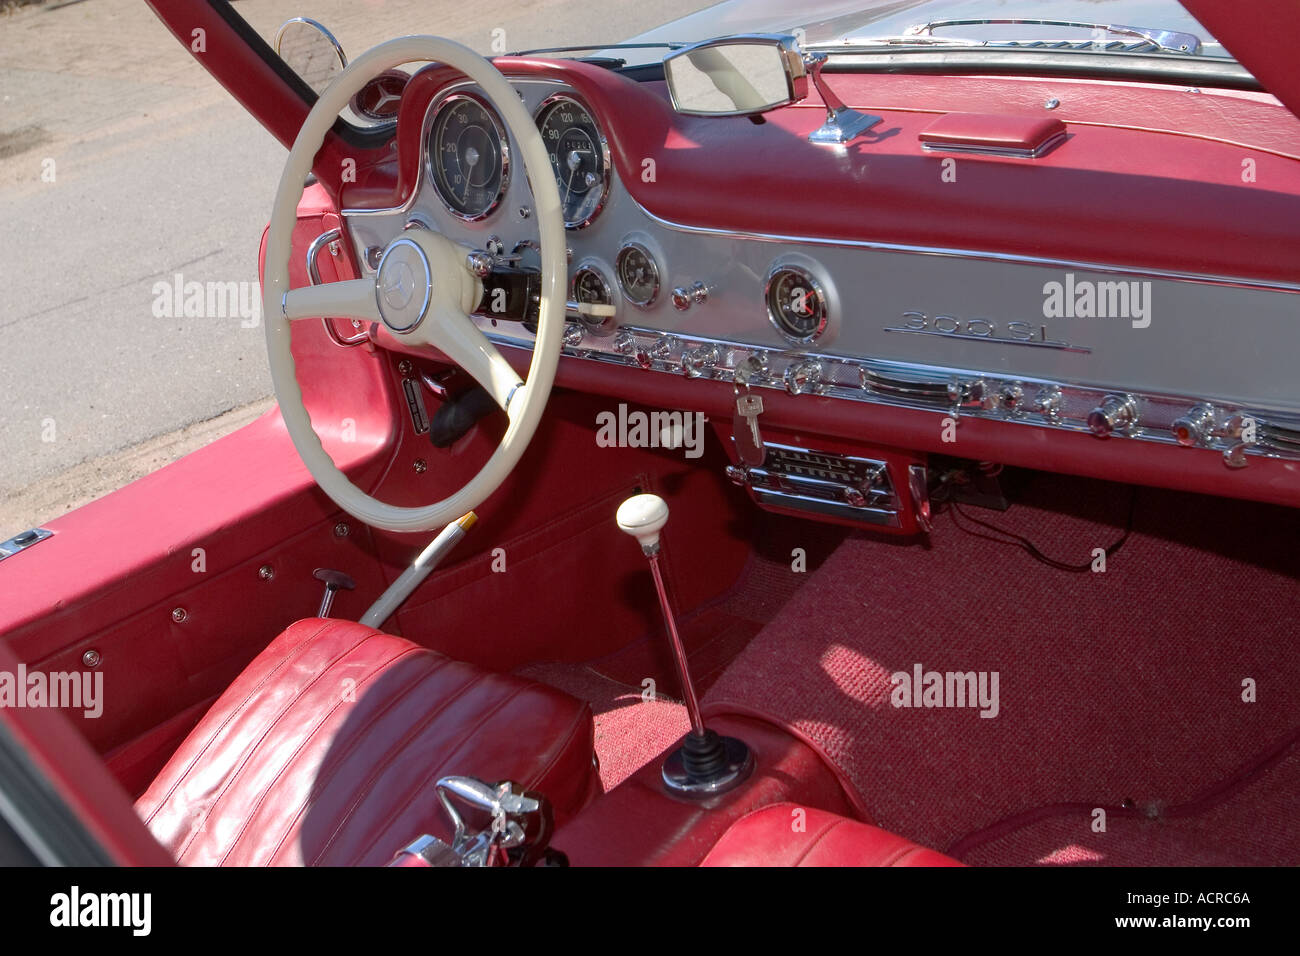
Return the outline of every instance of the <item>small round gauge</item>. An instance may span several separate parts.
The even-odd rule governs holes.
[[[475,94],[457,92],[441,102],[431,125],[428,146],[433,183],[440,197],[449,210],[459,218],[471,221],[482,219],[495,209],[503,197],[509,181],[509,154],[502,123],[486,100]]]
[[[600,334],[606,334],[612,332],[616,326],[614,313],[610,311],[615,305],[612,289],[602,270],[591,264],[583,264],[575,272],[573,283],[573,298],[580,305],[589,305],[605,307],[602,311],[608,314],[582,314],[579,319],[590,331]]]
[[[536,121],[556,177],[566,227],[572,229],[581,228],[592,222],[604,204],[608,189],[610,173],[610,159],[608,147],[590,111],[572,96],[558,94],[545,100],[536,116]]]
[[[615,263],[618,281],[622,290],[628,301],[642,308],[649,307],[656,300],[660,286],[659,271],[653,256],[645,246],[635,242],[630,242],[623,246],[617,256]]]
[[[770,320],[782,335],[795,342],[807,344],[818,338],[825,329],[829,316],[828,302],[821,285],[809,271],[799,266],[779,265],[770,272],[765,287],[766,304]]]

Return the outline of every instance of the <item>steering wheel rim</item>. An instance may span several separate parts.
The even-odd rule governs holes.
[[[355,60],[323,91],[306,118],[289,153],[274,200],[266,248],[263,287],[263,312],[272,382],[287,430],[305,466],[321,489],[344,511],[373,527],[400,532],[425,531],[440,527],[478,506],[500,486],[521,457],[538,426],[555,377],[563,342],[566,264],[563,216],[559,193],[541,137],[513,87],[490,62],[467,47],[445,38],[424,35],[401,37],[376,46]],[[533,192],[533,212],[540,238],[541,280],[540,307],[533,353],[526,379],[522,381],[468,316],[481,293],[481,281],[471,273],[465,260],[467,249],[424,227],[408,228],[388,245],[376,276],[290,290],[288,272],[292,233],[303,184],[328,130],[354,94],[378,73],[412,61],[442,62],[468,77],[490,98],[523,160]],[[506,411],[510,422],[495,452],[472,479],[445,499],[423,507],[395,506],[371,496],[351,482],[326,453],[303,402],[291,350],[291,321],[323,315],[380,322],[407,341],[439,349],[478,380]],[[417,296],[427,275],[424,311],[406,328],[412,314],[406,282],[414,282],[410,295]]]

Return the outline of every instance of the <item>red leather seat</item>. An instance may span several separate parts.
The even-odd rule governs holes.
[[[153,834],[185,865],[381,865],[422,833],[450,839],[450,829],[434,795],[434,782],[446,774],[470,775],[492,782],[509,779],[550,797],[558,822],[579,811],[599,786],[593,762],[593,719],[588,705],[552,688],[451,660],[435,652],[351,621],[311,619],[294,623],[261,652],[210,709],[136,805]]]
[[[779,803],[760,808],[739,819],[725,832],[702,862],[701,866],[757,866],[780,867],[847,866],[862,867],[899,866],[962,866],[959,862],[936,851],[925,848],[874,826],[814,808],[801,808],[791,803]],[[800,831],[795,828],[799,808],[805,811]]]

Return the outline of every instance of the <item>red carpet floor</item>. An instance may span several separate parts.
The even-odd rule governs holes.
[[[950,511],[940,516],[929,547],[857,536],[845,540],[726,669],[706,697],[706,711],[754,710],[791,723],[818,744],[843,773],[876,823],[926,845],[954,851],[971,863],[1300,864],[1297,747],[1284,748],[1300,728],[1300,593],[1296,542],[1300,540],[1300,514],[1292,510],[1144,489],[1137,492],[1133,534],[1099,574],[1055,570]],[[1055,476],[1027,475],[1010,512],[964,511],[1027,537],[1054,560],[1084,564],[1121,535],[1131,500],[1129,488]],[[972,707],[895,707],[892,673],[922,671],[998,673],[998,714],[985,718]],[[1110,808],[1105,833],[1094,832],[1092,808]]]
[[[683,703],[660,696],[650,700],[642,699],[642,689],[620,683],[593,671],[583,664],[533,664],[516,672],[521,676],[551,685],[591,704],[594,716],[595,730],[594,744],[603,788],[607,792],[671,746],[690,729]]]

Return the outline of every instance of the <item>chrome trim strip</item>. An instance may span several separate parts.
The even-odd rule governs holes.
[[[783,376],[787,369],[812,360],[818,364],[820,377],[800,394],[931,412],[956,419],[972,417],[1091,435],[1088,416],[1110,396],[1131,395],[1141,411],[1130,429],[1115,434],[1111,441],[1133,440],[1178,446],[1176,423],[1194,407],[1213,405],[1219,421],[1206,441],[1194,447],[1225,452],[1239,444],[1239,432],[1245,419],[1254,419],[1260,437],[1240,449],[1243,455],[1300,461],[1300,445],[1290,446],[1283,431],[1290,425],[1300,434],[1300,413],[1237,401],[1119,389],[1109,386],[985,371],[834,354],[775,350],[768,346],[717,339],[680,332],[667,334],[655,329],[623,325],[615,337],[586,335],[566,344],[562,355],[635,369],[732,383],[737,369],[752,355],[764,359],[765,375],[750,379],[751,387],[789,390]],[[531,342],[481,326],[490,341],[502,347],[531,349]],[[683,358],[705,347],[716,353],[717,361],[685,372]]]
[[[856,248],[911,254],[1005,262],[1109,274],[1128,275],[1188,282],[1293,293],[1300,293],[1300,283],[1287,283],[1191,273],[1014,254],[945,247],[930,247],[865,240],[851,240],[729,230],[687,225],[663,218],[651,212],[629,193],[632,202],[645,216],[657,225],[679,232],[698,235],[752,240],[761,242]]]

